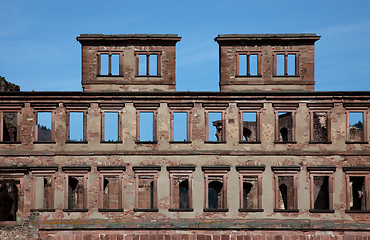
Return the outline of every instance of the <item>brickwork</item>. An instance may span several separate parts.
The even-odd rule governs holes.
[[[18,92],[20,91],[20,87],[16,85],[5,80],[5,77],[1,77],[0,75],[0,92],[14,92],[14,91]]]

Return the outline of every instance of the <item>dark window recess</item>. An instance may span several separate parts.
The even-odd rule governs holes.
[[[329,204],[329,177],[327,176],[314,176],[313,182],[314,184],[314,209],[324,210],[326,209],[330,209]]]
[[[243,115],[243,141],[252,142],[258,141],[257,140],[257,123],[256,112],[244,112]]]
[[[279,187],[278,196],[278,206],[277,204],[278,209],[286,209],[286,210],[290,209],[294,209],[294,185],[293,180],[294,182],[293,176],[279,176],[278,179],[278,189]]]
[[[52,132],[51,128],[52,114],[51,112],[38,112],[37,117],[37,123],[38,129],[37,134],[38,132],[37,141],[42,142],[48,142],[52,141]]]
[[[72,177],[70,176],[68,180],[68,209],[83,209],[84,207],[84,177]]]
[[[0,221],[16,221],[16,214],[18,210],[18,189],[16,183],[12,181],[8,181],[10,182],[1,182],[0,191]]]
[[[173,208],[178,209],[187,209],[190,207],[189,200],[189,184],[188,177],[186,176],[174,176],[173,178],[174,182],[173,191],[174,189],[173,200]]]
[[[365,177],[349,177],[350,191],[350,210],[366,210],[366,200],[365,181]]]
[[[223,141],[224,138],[223,133],[223,127],[222,112],[209,112],[208,115],[208,137],[208,141],[212,141],[219,142]]]
[[[17,112],[4,112],[3,115],[3,130],[2,128],[3,140],[5,142],[14,142],[18,141],[17,136],[18,131],[17,116]]]
[[[139,177],[138,196],[138,208],[143,209],[153,209],[155,208],[154,203],[154,180],[153,176],[141,176]]]
[[[350,141],[361,142],[365,141],[364,140],[364,136],[363,119],[363,113],[361,112],[350,112],[349,115],[349,129]]]
[[[104,176],[103,189],[103,208],[108,209],[117,209],[120,207],[119,204],[120,191],[119,190],[119,176],[106,176],[105,178]]]
[[[293,141],[293,136],[292,132],[293,128],[293,124],[292,113],[290,112],[279,112],[278,115],[278,123],[279,137],[278,141],[283,142],[288,142]]]
[[[314,112],[313,115],[313,141],[316,142],[327,142],[328,140],[328,122],[327,113],[325,112]]]
[[[243,203],[242,205],[243,209],[256,209],[260,208],[258,206],[258,178],[252,177],[244,177],[243,180]]]
[[[208,208],[213,209],[223,209],[224,207],[224,198],[223,193],[224,195],[222,177],[211,177],[209,178],[210,182],[208,184]]]

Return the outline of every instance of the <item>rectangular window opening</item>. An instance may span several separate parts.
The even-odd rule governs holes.
[[[189,181],[189,177],[187,176],[173,176],[173,194],[172,198],[173,204],[173,208],[178,209],[189,209],[190,207],[190,196]]]
[[[154,54],[150,55],[149,56],[149,73],[148,75],[154,76],[158,75],[157,73],[158,59],[158,55]]]
[[[249,75],[253,76],[257,76],[258,74],[258,55],[256,54],[251,54],[250,57],[249,67],[250,69],[250,73]]]
[[[287,59],[287,74],[292,76],[296,75],[296,55],[294,54],[288,54]]]
[[[363,176],[350,176],[349,178],[350,192],[350,210],[366,210],[366,203],[367,199],[366,198],[365,181],[365,177]]]
[[[120,203],[120,190],[119,177],[118,175],[116,176],[104,176],[102,189],[103,195],[103,208],[106,209],[116,209],[121,208]]]
[[[84,184],[84,177],[82,176],[68,176],[68,209],[84,209],[84,193],[85,189]]]
[[[104,115],[104,124],[105,122],[104,131],[104,141],[111,142],[115,142],[119,141],[119,113],[117,112],[105,112]]]
[[[365,140],[364,137],[364,131],[363,112],[349,112],[349,135],[350,141],[358,142],[362,142]]]
[[[278,192],[277,190],[278,195],[277,202],[278,200],[277,205],[276,204],[277,209],[283,209],[287,210],[294,209],[294,203],[295,199],[294,192],[294,177],[292,176],[278,176]]]
[[[293,141],[293,119],[292,112],[278,112],[278,141],[283,142],[289,142]]]
[[[52,209],[55,207],[51,204],[53,203],[52,178],[49,176],[37,176],[35,179],[35,209]]]
[[[211,141],[220,142],[224,140],[223,131],[224,133],[223,126],[222,112],[209,112],[208,115],[208,141]]]
[[[222,209],[226,208],[224,192],[224,181],[223,176],[208,176],[208,208],[211,209]]]
[[[326,112],[314,112],[313,115],[313,140],[315,142],[327,142],[329,141],[328,136],[328,117]]]
[[[247,55],[243,54],[240,54],[239,57],[239,76],[247,76]]]
[[[314,209],[322,210],[326,210],[330,209],[329,202],[329,176],[315,176],[313,177],[314,193]]]
[[[101,62],[100,69],[100,74],[103,75],[108,75],[109,73],[109,55],[107,54],[100,54],[100,64]]]
[[[5,142],[14,142],[18,141],[18,121],[17,117],[18,113],[16,112],[4,112],[3,115],[3,119],[2,140]]]
[[[154,112],[140,112],[140,137],[139,141],[154,141],[153,130],[154,132]]]
[[[242,115],[243,121],[243,128],[242,126],[243,134],[242,132],[243,137],[243,141],[252,142],[258,141],[257,140],[257,113],[255,112],[243,112],[243,117]]]
[[[142,76],[147,75],[147,55],[141,54],[139,54],[139,69],[138,74]]]
[[[137,207],[140,209],[152,209],[156,208],[154,199],[155,197],[154,180],[154,176],[146,176],[141,175],[138,179],[139,180],[138,187],[137,192],[138,190],[137,199],[138,199],[138,203]]]
[[[187,113],[185,112],[174,112],[174,130],[173,128],[174,133],[174,137],[173,141],[188,141],[187,132]]]
[[[243,178],[242,189],[243,187],[242,193],[243,195],[242,200],[243,198],[242,207],[244,209],[258,209],[259,207],[258,200],[259,202],[258,195],[258,177],[250,176],[244,176]]]
[[[70,112],[70,131],[69,140],[71,141],[75,141],[80,142],[84,141],[84,113],[82,112]]]
[[[283,54],[277,54],[276,57],[276,73],[278,76],[282,76],[285,75],[285,55]]]
[[[111,57],[111,75],[119,75],[119,54],[112,54]]]
[[[10,181],[1,181],[0,184],[0,198],[1,208],[0,217],[0,221],[16,221],[17,219],[18,204],[19,198],[19,193],[17,183],[14,181],[8,180]]]
[[[37,141],[42,142],[51,142],[52,140],[52,116],[52,112],[38,112],[37,115],[37,125],[38,129],[37,134]]]

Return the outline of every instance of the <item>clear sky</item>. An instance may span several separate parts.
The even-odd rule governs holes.
[[[20,85],[22,91],[81,91],[81,66],[80,45],[75,38],[82,33],[120,34],[139,33],[175,33],[183,38],[177,45],[177,91],[218,91],[218,44],[213,40],[217,35],[233,33],[243,34],[264,33],[315,33],[323,37],[316,44],[316,62],[315,69],[316,91],[338,91],[347,90],[370,91],[370,0],[345,1],[341,0],[206,0],[188,0],[184,1],[168,0],[121,0],[117,1],[71,0],[58,1],[0,0],[0,75],[9,81]]]

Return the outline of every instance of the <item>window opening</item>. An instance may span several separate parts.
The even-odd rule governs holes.
[[[18,209],[18,191],[17,184],[13,181],[2,181],[0,187],[0,221],[16,221],[16,217]]]
[[[290,209],[294,209],[294,180],[293,176],[279,176],[278,179],[278,189],[279,187],[278,196],[278,203],[277,205],[278,209],[286,209],[286,210]]]
[[[51,142],[52,140],[52,132],[51,128],[52,124],[52,112],[37,112],[37,125],[38,129],[37,134],[37,141],[42,142]]]
[[[364,116],[363,112],[349,112],[349,131],[350,141],[361,142],[365,141],[364,140],[364,121],[363,123]]]
[[[101,75],[108,75],[109,73],[109,55],[107,54],[102,54],[100,55],[101,61]]]
[[[120,208],[120,190],[119,177],[120,176],[117,175],[113,176],[104,176],[103,183],[103,208],[106,209],[116,209]]]
[[[244,176],[243,179],[243,185],[242,183],[243,189],[243,199],[242,208],[245,209],[257,209],[259,208],[258,201],[258,177],[248,176]]]
[[[316,142],[327,142],[329,141],[328,136],[328,117],[326,112],[313,112],[313,141]]]
[[[218,142],[223,141],[223,125],[222,112],[209,112],[208,115],[208,137],[208,141],[214,141]]]
[[[38,176],[36,177],[35,178],[35,203],[34,208],[37,209],[54,209],[53,202],[52,179],[51,176]]]
[[[172,208],[177,209],[189,209],[190,207],[190,198],[189,183],[188,176],[173,176],[173,204]]]
[[[117,54],[112,54],[111,57],[111,75],[119,75],[119,56],[121,55]]]
[[[174,127],[173,132],[174,130],[174,141],[188,141],[187,136],[187,113],[185,112],[174,112]]]
[[[252,142],[257,141],[257,113],[255,112],[243,112],[243,141]]]
[[[155,208],[154,197],[155,197],[154,190],[154,176],[148,176],[142,175],[138,177],[139,182],[137,192],[138,190],[138,197],[137,195],[138,201],[138,205],[137,207],[141,209],[153,209]]]
[[[288,142],[293,141],[292,135],[293,123],[292,112],[279,112],[278,115],[278,121],[279,137],[278,141],[283,142]]]
[[[277,65],[276,64],[277,70],[276,68],[277,73],[276,74],[280,76],[283,75],[284,75],[285,69],[284,71],[285,63],[284,58],[284,54],[278,54],[276,55]]]
[[[104,112],[104,141],[111,142],[115,142],[119,141],[119,113],[117,112]]]
[[[296,71],[295,73],[296,67],[296,61],[295,59],[296,55],[294,54],[288,54],[287,59],[287,75],[294,75],[292,76],[296,75]]]
[[[296,63],[297,65],[296,58],[296,54],[290,54],[284,53],[286,54],[276,54],[276,75],[279,76],[293,76],[297,75],[296,68],[297,68]]]
[[[313,177],[314,191],[314,209],[330,209],[329,202],[329,176],[315,176]]]
[[[154,112],[140,112],[140,137],[139,141],[154,141],[153,133],[154,129]]]
[[[105,76],[110,75],[114,75],[118,76],[119,74],[120,56],[120,54],[107,54],[103,53],[101,54],[100,55],[100,75]]]
[[[224,199],[223,182],[223,178],[221,175],[220,177],[216,176],[212,176],[208,177],[209,182],[208,185],[208,208],[213,209],[223,209],[224,207]]]
[[[257,76],[258,74],[258,55],[256,54],[240,54],[238,55],[239,59],[238,58],[239,66],[239,70],[238,75],[241,76]]]
[[[2,141],[7,142],[14,142],[18,141],[18,113],[16,112],[3,112],[3,118]]]
[[[138,68],[138,75],[141,76],[157,76],[158,74],[158,54],[139,54],[138,61],[139,61]]]
[[[84,177],[82,176],[68,176],[68,209],[84,209]]]
[[[247,55],[243,54],[239,54],[239,76],[247,76]]]
[[[365,181],[365,177],[363,176],[350,176],[349,178],[350,192],[350,210],[366,210],[366,200]]]
[[[84,141],[84,112],[71,112],[69,113],[70,117],[70,127],[69,140],[72,141]]]

